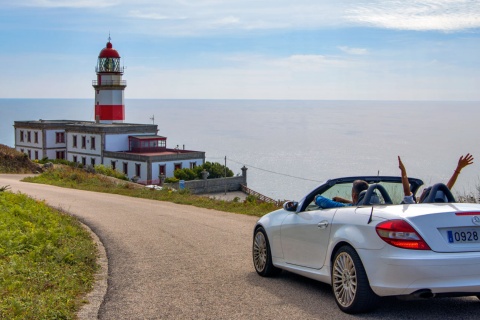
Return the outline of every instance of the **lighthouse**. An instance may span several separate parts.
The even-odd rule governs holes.
[[[96,69],[97,79],[93,80],[92,84],[95,90],[95,120],[101,123],[122,123],[125,119],[124,90],[126,86],[126,81],[122,80],[123,68],[120,64],[120,54],[114,49],[109,37],[105,48],[102,49],[98,57]]]

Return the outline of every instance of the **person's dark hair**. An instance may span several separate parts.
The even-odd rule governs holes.
[[[362,180],[355,180],[353,183],[352,189],[356,194],[360,194],[360,192],[361,192],[368,189],[369,187],[368,183],[366,181]]]

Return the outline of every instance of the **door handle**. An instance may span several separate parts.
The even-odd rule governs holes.
[[[321,221],[321,222],[317,224],[319,225],[317,225],[319,229],[323,229],[327,228],[328,224],[329,224],[328,221]]]

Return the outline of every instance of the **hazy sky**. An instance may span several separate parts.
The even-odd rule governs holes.
[[[480,0],[468,0],[212,0],[0,0],[0,98],[95,98],[91,82],[95,77],[95,66],[99,52],[104,48],[110,33],[113,46],[119,51],[125,68],[124,78],[127,82],[125,98],[299,99],[384,100],[480,100]]]

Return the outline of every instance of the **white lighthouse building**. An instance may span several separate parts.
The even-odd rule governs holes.
[[[124,122],[125,118],[124,90],[126,86],[126,81],[122,80],[123,68],[120,63],[120,55],[113,47],[109,37],[106,47],[100,51],[96,68],[97,78],[92,84],[95,90],[95,119],[102,123]]]
[[[181,149],[167,147],[167,137],[157,136],[158,126],[154,124],[139,124],[125,123],[125,114],[124,91],[126,87],[126,81],[122,79],[123,68],[120,64],[120,55],[113,47],[109,38],[106,47],[101,50],[97,62],[96,69],[97,79],[92,82],[95,92],[95,121],[69,120],[45,120],[15,121],[14,125],[16,150],[23,152],[32,160],[45,158],[54,159],[65,159],[69,161],[92,166],[103,164],[124,173],[140,183],[149,184],[158,182],[160,176],[171,177],[176,169],[189,168],[204,164],[205,160],[205,152]]]

